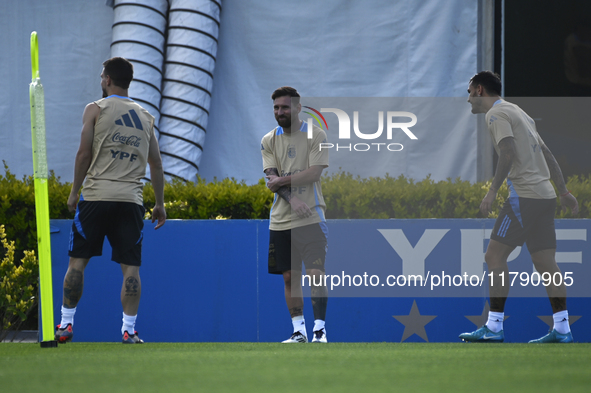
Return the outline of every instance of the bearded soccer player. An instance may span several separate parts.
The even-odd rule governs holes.
[[[140,270],[144,210],[141,178],[145,176],[146,164],[150,165],[152,181],[156,201],[152,215],[152,222],[158,220],[155,230],[164,225],[166,218],[163,197],[164,178],[158,143],[154,134],[154,117],[128,97],[128,88],[133,76],[133,65],[121,56],[104,61],[101,76],[101,85],[104,98],[87,105],[84,111],[80,145],[75,159],[74,178],[67,204],[70,212],[76,212],[70,235],[69,256],[69,266],[64,279],[62,317],[54,338],[61,343],[69,342],[73,336],[74,315],[83,291],[84,271],[91,257],[102,255],[103,242],[106,235],[112,248],[112,260],[121,266],[123,277],[121,300],[123,308],[122,342],[126,344],[143,344],[135,329],[135,325],[141,294]],[[78,193],[84,180],[84,188],[79,198]]]
[[[279,274],[283,275],[285,300],[292,319],[293,335],[282,343],[308,343],[306,327],[303,312],[302,277],[302,261],[310,278],[312,305],[315,319],[312,342],[327,343],[325,320],[327,305],[327,287],[321,278],[325,272],[325,261],[328,233],[325,220],[325,205],[322,194],[320,180],[323,169],[328,167],[328,149],[320,150],[321,143],[326,142],[326,133],[321,129],[313,125],[312,138],[308,138],[308,124],[298,119],[301,108],[299,93],[293,87],[281,87],[273,92],[272,97],[274,108],[274,113],[278,126],[262,138],[261,149],[263,160],[263,169],[266,175],[268,188],[276,194],[270,216],[270,236],[268,270],[270,274]]]
[[[508,257],[515,248],[526,243],[536,270],[541,274],[562,274],[555,260],[556,240],[554,217],[556,206],[556,194],[550,180],[552,180],[558,191],[563,209],[570,208],[575,216],[578,212],[578,201],[567,189],[561,170],[556,160],[537,132],[534,120],[519,107],[500,98],[501,90],[500,76],[489,71],[481,71],[470,80],[468,91],[473,113],[485,113],[487,125],[499,158],[492,184],[480,206],[481,212],[486,215],[490,212],[498,191],[506,178],[510,193],[497,218],[485,256],[489,272],[493,274],[493,279],[489,281],[490,297],[490,310],[487,323],[476,331],[458,336],[466,342],[504,342],[503,322],[505,302],[509,292],[509,274],[507,262]],[[570,329],[566,300],[566,288],[563,282],[558,287],[553,281],[546,288],[553,312],[554,327],[548,334],[529,343],[572,343],[573,337]]]

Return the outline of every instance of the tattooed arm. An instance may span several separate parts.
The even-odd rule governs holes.
[[[499,141],[499,157],[494,177],[490,189],[482,201],[480,207],[481,212],[486,216],[492,209],[492,205],[499,189],[507,177],[512,166],[515,155],[515,142],[513,137],[507,137]]]
[[[287,187],[292,186],[297,187],[295,186],[309,185],[320,180],[323,169],[327,166],[321,165],[314,165],[302,171],[292,175],[281,177],[274,178],[268,182],[268,185],[271,190],[275,192],[279,187],[285,186]]]
[[[273,192],[277,193],[281,198],[282,198],[288,202],[292,201],[291,200],[291,192],[289,188],[290,187],[283,186]],[[280,177],[277,169],[275,168],[269,168],[264,171],[267,176],[266,176],[269,181]]]
[[[567,207],[571,208],[573,215],[577,215],[579,209],[577,200],[568,190],[565,183],[561,169],[555,158],[546,145],[542,143],[541,146],[542,151],[550,172],[551,179],[558,190],[563,212]]]
[[[277,189],[274,192],[278,194],[279,196],[290,204],[293,210],[299,218],[304,218],[308,217],[312,215],[310,208],[305,203],[295,196],[291,194],[290,187],[282,186]],[[279,178],[279,174],[276,168],[269,168],[264,171],[267,176],[266,176],[269,181],[274,179]],[[271,187],[267,186],[272,190]]]

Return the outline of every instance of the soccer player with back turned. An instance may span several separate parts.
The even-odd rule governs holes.
[[[488,214],[503,182],[507,178],[510,194],[502,208],[495,223],[485,257],[489,272],[494,276],[489,282],[490,298],[490,310],[487,324],[475,331],[459,335],[461,339],[468,342],[504,342],[503,324],[505,302],[511,286],[507,262],[508,257],[515,248],[526,243],[536,270],[542,275],[548,272],[552,277],[560,271],[555,259],[556,241],[554,218],[556,207],[556,194],[550,180],[551,178],[559,192],[561,205],[572,209],[573,214],[578,214],[578,201],[567,189],[561,170],[554,157],[537,132],[534,120],[519,107],[500,98],[501,81],[498,75],[488,71],[481,71],[470,80],[468,92],[473,114],[486,113],[486,122],[499,158],[495,174],[490,189],[479,206],[483,214]],[[546,288],[553,312],[554,326],[550,333],[529,343],[571,343],[573,339],[570,329],[566,301],[566,287],[563,282],[558,287],[553,280]]]
[[[144,213],[141,178],[145,175],[146,164],[149,163],[156,202],[152,214],[152,222],[158,220],[155,230],[164,225],[166,218],[163,199],[164,178],[158,144],[154,132],[154,117],[128,97],[128,88],[133,76],[133,65],[125,59],[117,57],[104,61],[101,76],[101,86],[104,98],[86,105],[83,115],[83,124],[79,149],[76,156],[73,185],[67,203],[70,211],[75,212],[75,218],[71,229],[69,249],[69,266],[64,279],[61,323],[57,327],[55,338],[60,344],[69,341],[73,338],[74,313],[83,291],[84,271],[91,257],[101,255],[105,235],[112,247],[112,260],[120,264],[123,275],[121,298],[123,309],[122,342],[128,344],[143,343],[134,328],[141,294],[140,268]],[[79,198],[78,193],[84,180],[84,188]]]
[[[284,294],[293,325],[293,335],[282,343],[308,343],[303,311],[302,274],[302,261],[306,268],[306,274],[311,277],[311,297],[315,321],[313,329],[313,342],[327,343],[325,320],[327,304],[327,289],[322,279],[325,261],[328,234],[325,219],[325,207],[320,184],[321,173],[328,165],[328,149],[320,150],[320,144],[326,141],[326,133],[313,125],[312,138],[308,138],[308,124],[298,119],[301,108],[299,93],[293,87],[281,87],[273,92],[272,97],[274,108],[274,113],[278,126],[262,138],[261,149],[263,160],[263,169],[268,180],[267,187],[276,194],[271,211],[270,222],[270,237],[268,267],[270,274],[282,274],[284,282]]]

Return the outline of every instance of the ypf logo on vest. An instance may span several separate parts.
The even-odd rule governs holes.
[[[343,110],[335,108],[321,108],[320,111],[308,106],[303,107],[309,109],[314,113],[303,111],[313,117],[307,119],[307,135],[308,139],[312,139],[312,126],[315,119],[320,127],[328,131],[328,125],[322,113],[333,113],[337,116],[339,124],[339,140],[351,140],[351,123],[349,115]],[[411,112],[401,111],[387,111],[385,116],[386,120],[386,137],[388,141],[392,141],[393,130],[400,129],[412,140],[418,140],[416,136],[409,128],[417,124],[417,116]],[[325,141],[319,144],[319,150],[331,149],[362,152],[373,150],[377,151],[386,150],[394,152],[403,150],[404,146],[400,143],[392,142],[348,143],[330,143]],[[353,129],[356,136],[361,139],[366,140],[376,140],[382,136],[384,128],[384,111],[378,111],[378,130],[373,133],[364,133],[359,130],[359,111],[353,111]],[[410,118],[409,122],[398,122],[393,119]],[[321,118],[323,123],[319,122]]]

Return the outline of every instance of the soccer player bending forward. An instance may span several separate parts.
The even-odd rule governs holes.
[[[570,208],[575,216],[578,212],[578,201],[567,189],[561,170],[554,157],[537,132],[534,120],[519,107],[500,98],[501,84],[499,76],[489,71],[482,71],[470,79],[468,91],[473,113],[486,113],[486,120],[493,143],[499,157],[495,174],[490,189],[482,201],[480,211],[487,216],[499,190],[506,177],[510,193],[497,218],[485,256],[489,272],[493,274],[494,280],[489,280],[490,300],[490,310],[487,323],[476,331],[458,336],[466,342],[504,342],[503,322],[505,301],[509,293],[509,274],[507,262],[508,257],[515,248],[526,243],[536,270],[541,274],[548,272],[552,276],[560,271],[555,259],[556,241],[554,218],[556,207],[556,194],[549,179],[553,180],[558,191],[563,209]],[[554,327],[548,334],[529,343],[570,343],[574,341],[570,330],[566,299],[566,286],[562,283],[558,286],[552,282],[546,288],[553,312]]]
[[[320,150],[320,144],[326,141],[326,133],[314,125],[312,132],[312,139],[308,138],[308,125],[299,119],[301,108],[299,93],[293,87],[281,87],[273,92],[272,97],[274,108],[274,113],[278,126],[262,138],[261,149],[263,160],[263,169],[266,175],[268,188],[276,194],[271,211],[270,220],[270,238],[268,264],[269,274],[279,274],[283,275],[285,299],[293,324],[293,335],[282,343],[308,343],[306,327],[303,314],[302,273],[302,261],[306,269],[306,274],[311,277],[311,298],[315,321],[313,329],[313,342],[327,343],[325,323],[328,293],[326,287],[321,279],[325,272],[325,260],[327,245],[327,228],[325,220],[325,205],[322,194],[320,180],[323,169],[328,167],[328,149]]]
[[[60,344],[72,340],[75,311],[83,291],[85,269],[91,257],[102,255],[103,238],[107,237],[112,248],[112,260],[120,264],[123,275],[121,298],[123,309],[122,342],[126,344],[143,343],[134,328],[141,294],[140,268],[144,213],[141,178],[145,176],[146,164],[150,165],[152,182],[156,201],[152,215],[152,222],[158,220],[155,230],[164,225],[166,218],[163,199],[163,172],[158,143],[154,134],[154,117],[128,97],[128,88],[133,76],[133,65],[125,59],[117,57],[104,61],[101,76],[102,99],[88,104],[84,111],[80,145],[75,159],[74,178],[67,204],[70,211],[76,213],[70,234],[69,255],[69,266],[64,279],[61,323],[57,326],[55,338]],[[84,180],[83,195],[77,196]]]

